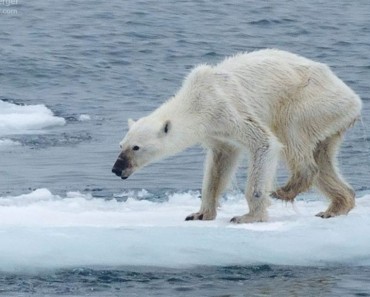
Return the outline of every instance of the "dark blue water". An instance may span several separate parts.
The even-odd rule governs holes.
[[[67,125],[49,129],[43,134],[24,134],[7,137],[23,145],[0,152],[0,195],[19,195],[38,188],[47,188],[54,193],[64,195],[68,190],[90,193],[95,197],[110,198],[123,190],[145,188],[159,195],[166,191],[198,190],[201,186],[204,151],[199,148],[193,148],[179,155],[145,168],[124,183],[112,175],[110,170],[118,152],[118,144],[127,129],[127,117],[138,118],[150,112],[179,88],[183,78],[194,65],[201,63],[215,63],[232,54],[269,47],[284,49],[329,64],[336,74],[359,94],[364,102],[362,122],[349,132],[341,151],[339,164],[344,174],[356,190],[370,190],[370,156],[369,152],[370,128],[370,3],[366,1],[232,1],[86,1],[19,1],[9,7],[0,3],[0,99],[18,104],[45,104],[57,115],[67,120]],[[177,270],[145,268],[80,268],[31,274],[0,274],[0,294],[7,296],[52,296],[60,294],[67,296],[184,296],[196,294],[203,296],[370,296],[369,269],[344,267],[305,268],[285,266],[237,267],[216,267],[197,268],[193,270]],[[245,166],[238,172],[238,183],[242,189],[245,178]],[[91,121],[78,121],[80,114],[90,114]],[[287,176],[283,170],[279,175],[279,183]]]
[[[358,267],[354,272],[345,267],[323,268],[292,267],[288,266],[282,267],[263,265],[244,267],[235,266],[225,267],[196,267],[192,269],[183,270],[141,267],[137,268],[128,267],[121,270],[81,268],[65,271],[55,271],[47,273],[40,273],[31,275],[11,274],[0,276],[0,294],[7,296],[28,296],[32,295],[49,296],[138,296],[205,296],[209,297],[254,296],[285,296],[289,297],[306,296],[370,296],[370,285],[367,280],[370,273],[369,267]]]

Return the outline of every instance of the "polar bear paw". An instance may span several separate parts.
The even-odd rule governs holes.
[[[330,218],[332,218],[341,215],[347,215],[348,213],[352,208],[346,209],[345,208],[337,210],[333,210],[329,208],[328,210],[321,212],[317,213],[315,216],[320,217],[325,219]]]
[[[266,222],[268,218],[267,215],[268,214],[251,214],[249,213],[241,216],[237,216],[233,217],[230,221],[232,223],[238,224],[249,223],[262,222]]]
[[[185,221],[196,220],[214,220],[216,216],[216,213],[212,212],[199,212],[188,215],[185,219]]]
[[[354,207],[354,200],[351,200],[351,201],[346,204],[348,205],[339,205],[339,206],[335,204],[330,205],[328,209],[325,211],[320,212],[315,215],[318,217],[320,217],[325,219],[335,217],[341,215],[347,215],[350,210]]]
[[[293,202],[295,198],[297,195],[295,192],[291,191],[285,191],[285,190],[281,188],[282,189],[278,189],[270,194],[271,197],[277,199],[288,202]]]
[[[324,212],[320,212],[315,215],[315,216],[323,218],[331,218],[337,216],[337,214],[332,213],[334,212],[322,211]]]

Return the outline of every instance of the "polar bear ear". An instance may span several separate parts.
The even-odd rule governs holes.
[[[135,122],[133,119],[129,118],[128,121],[128,126],[130,130],[131,128]]]

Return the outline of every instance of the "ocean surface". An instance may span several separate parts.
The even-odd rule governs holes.
[[[370,296],[370,3],[366,1],[172,1],[68,1],[17,0],[0,2],[0,296],[340,296]],[[246,162],[242,163],[231,189],[223,195],[217,220],[210,222],[185,222],[184,217],[199,208],[204,149],[196,147],[145,168],[123,182],[110,172],[119,151],[118,144],[127,130],[127,119],[143,117],[176,92],[190,69],[200,63],[214,64],[233,53],[278,47],[328,64],[338,76],[360,95],[364,104],[362,118],[348,133],[339,155],[339,168],[357,193],[357,206],[349,215],[326,220],[316,218],[314,214],[325,209],[328,203],[317,191],[300,195],[294,205],[272,201],[269,223],[230,225],[229,218],[248,212],[242,191],[246,180]],[[287,177],[287,171],[280,165],[277,183],[282,184]]]

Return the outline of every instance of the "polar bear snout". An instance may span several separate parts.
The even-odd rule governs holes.
[[[112,173],[116,174],[117,176],[121,176],[122,172],[122,168],[121,164],[123,163],[123,160],[119,159],[118,158],[114,165],[112,169]]]
[[[133,172],[132,167],[128,159],[125,155],[121,154],[120,154],[113,166],[112,171],[114,174],[122,178],[123,179],[127,179],[131,174]]]

